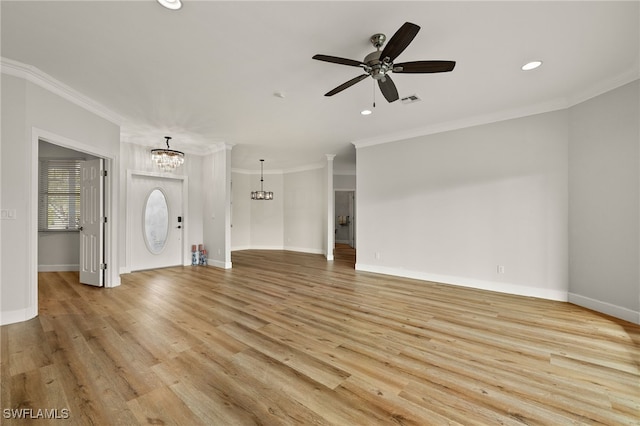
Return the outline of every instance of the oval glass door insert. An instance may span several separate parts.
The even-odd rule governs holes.
[[[161,190],[156,188],[150,192],[147,198],[144,213],[144,231],[146,244],[151,253],[156,254],[161,253],[165,246],[167,241],[169,222],[169,215],[168,206],[165,195]]]

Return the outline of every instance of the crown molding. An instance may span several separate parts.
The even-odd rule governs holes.
[[[568,98],[568,107],[572,107],[576,105],[625,85],[634,81],[640,79],[640,65],[636,65],[631,69],[623,73],[606,80],[596,85],[590,87],[586,90],[578,93],[569,97]]]
[[[640,65],[635,64],[632,68],[618,75],[594,85],[583,91],[566,97],[558,98],[542,103],[485,114],[446,122],[438,123],[423,127],[376,137],[351,141],[356,149],[388,143],[455,130],[535,115],[569,108],[622,86],[636,80],[640,79]]]
[[[264,172],[265,175],[278,175],[294,173],[316,170],[325,168],[327,164],[323,163],[316,163],[312,164],[296,167],[285,169],[272,169]],[[250,175],[259,175],[261,172],[258,170],[241,169],[237,168],[232,168],[232,172],[234,173]]]
[[[317,163],[296,167],[295,167],[283,170],[284,173],[295,173],[308,171],[322,169],[326,167],[326,162],[322,162],[324,163]]]
[[[487,124],[539,114],[568,108],[567,107],[567,101],[563,98],[558,98],[544,103],[490,113],[462,119],[438,123],[423,127],[367,139],[358,140],[351,142],[357,149],[419,137]]]
[[[234,173],[248,175],[260,175],[261,173],[259,170],[252,170],[246,169],[232,168],[231,170],[233,174]],[[279,169],[275,170],[271,170],[265,171],[263,173],[265,175],[280,175],[284,174],[284,170]]]
[[[39,86],[58,96],[119,126],[125,121],[124,117],[118,114],[81,93],[67,85],[47,74],[36,67],[3,57],[0,57],[0,73],[20,78]]]

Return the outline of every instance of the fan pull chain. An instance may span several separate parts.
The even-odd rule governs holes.
[[[376,94],[375,85],[375,81],[374,79],[372,87],[373,89],[373,107],[374,109],[376,105],[375,102],[375,92]]]

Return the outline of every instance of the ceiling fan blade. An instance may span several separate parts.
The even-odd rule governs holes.
[[[384,80],[378,80],[378,84],[381,91],[383,95],[388,102],[393,102],[399,99],[399,96],[395,85],[389,75],[386,75]]]
[[[370,76],[367,74],[363,74],[348,81],[328,92],[323,96],[332,96],[346,89]]]
[[[354,60],[343,58],[319,54],[317,54],[312,57],[312,59],[333,63],[351,66],[359,67],[364,65],[362,62]]]
[[[394,64],[393,68],[393,72],[398,73],[433,73],[448,72],[453,70],[457,62],[453,61],[429,60],[427,61],[417,61]]]
[[[380,56],[381,59],[388,57],[390,62],[394,61],[396,57],[402,53],[415,37],[420,29],[418,25],[409,22],[405,22],[396,32],[387,43]]]

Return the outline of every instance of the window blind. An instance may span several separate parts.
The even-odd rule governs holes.
[[[81,159],[41,159],[40,164],[39,191],[39,231],[59,231],[78,230],[80,221],[80,171]]]

